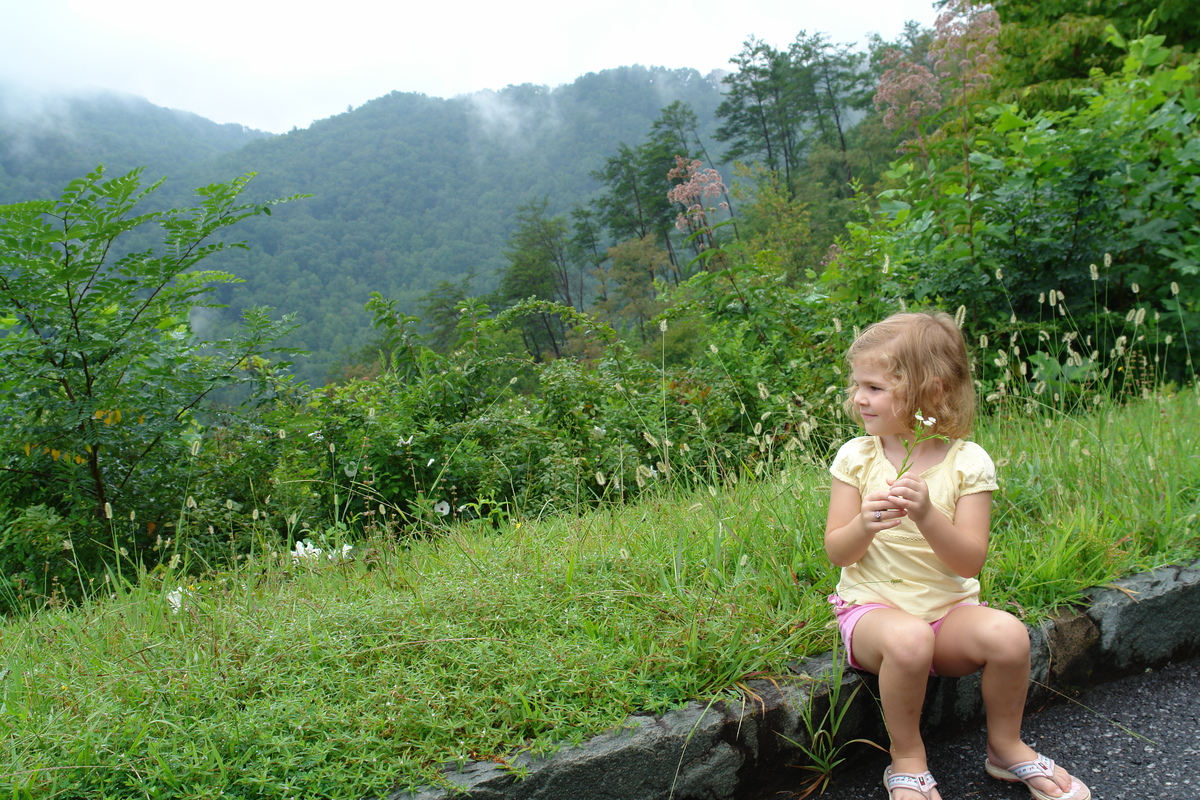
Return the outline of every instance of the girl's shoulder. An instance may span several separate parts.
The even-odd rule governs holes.
[[[857,484],[859,478],[871,461],[882,454],[876,437],[867,435],[853,438],[842,444],[839,448],[830,466],[830,472],[838,479],[851,484]]]
[[[954,445],[945,463],[946,463],[962,488],[971,491],[994,491],[997,487],[997,476],[995,464],[985,449],[977,443],[967,440],[957,440]]]
[[[847,440],[839,448],[834,459],[834,463],[847,458],[868,458],[873,456],[879,449],[877,437],[869,435],[864,435]]]

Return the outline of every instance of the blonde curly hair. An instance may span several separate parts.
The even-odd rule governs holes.
[[[869,365],[880,369],[896,382],[892,390],[897,406],[895,412],[899,419],[915,421],[917,414],[937,420],[928,430],[950,438],[967,438],[971,433],[976,407],[970,359],[964,337],[952,317],[941,311],[896,314],[869,326],[858,336],[847,351],[846,360],[851,369],[859,365]],[[855,385],[852,379],[847,389],[845,411],[862,424],[861,414],[853,401]]]

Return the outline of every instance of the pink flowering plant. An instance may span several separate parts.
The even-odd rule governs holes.
[[[668,199],[683,206],[684,210],[677,215],[676,227],[696,243],[697,249],[702,252],[715,247],[714,232],[722,223],[715,223],[711,220],[720,212],[728,210],[728,202],[722,201],[715,206],[707,205],[708,201],[726,195],[727,189],[719,172],[712,167],[704,168],[701,161],[688,159],[682,156],[676,156],[676,166],[668,172],[668,179],[682,181],[667,192]]]

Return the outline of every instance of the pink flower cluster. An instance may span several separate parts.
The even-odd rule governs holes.
[[[686,210],[677,216],[676,227],[687,234],[706,225],[706,210],[702,201],[724,195],[727,190],[718,171],[713,168],[703,168],[703,162],[696,160],[689,160],[681,156],[676,156],[676,166],[668,172],[668,179],[685,181],[670,189],[667,194],[668,200],[685,206]],[[728,208],[727,202],[721,202],[718,207],[723,210]]]
[[[998,38],[1000,30],[999,14],[989,7],[976,7],[968,0],[954,0],[935,22],[935,37],[929,52],[934,64],[934,70],[943,81],[957,86],[961,91],[968,93],[984,88],[992,79],[991,69],[998,63]]]
[[[886,68],[881,78],[874,100],[876,108],[884,113],[884,125],[893,130],[905,128],[916,123],[923,118],[942,109],[941,91],[936,77],[928,67],[909,60],[903,52],[893,49],[886,53],[882,63]]]
[[[991,70],[998,61],[999,16],[991,7],[973,5],[972,0],[952,0],[933,26],[935,37],[928,51],[932,68],[912,60],[900,50],[889,50],[882,61],[885,68],[874,101],[877,109],[884,113],[884,125],[894,130],[917,124],[921,119],[942,109],[945,95],[955,91],[967,96],[986,86],[992,79]]]

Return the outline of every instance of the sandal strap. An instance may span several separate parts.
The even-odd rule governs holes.
[[[910,789],[929,797],[929,793],[937,784],[930,771],[926,771],[920,774],[889,772],[886,778],[886,785],[889,792],[902,788]]]
[[[1038,777],[1054,778],[1055,762],[1051,759],[1038,754],[1038,759],[1018,763],[1008,767],[1007,771],[1022,781],[1027,781],[1031,778]]]

